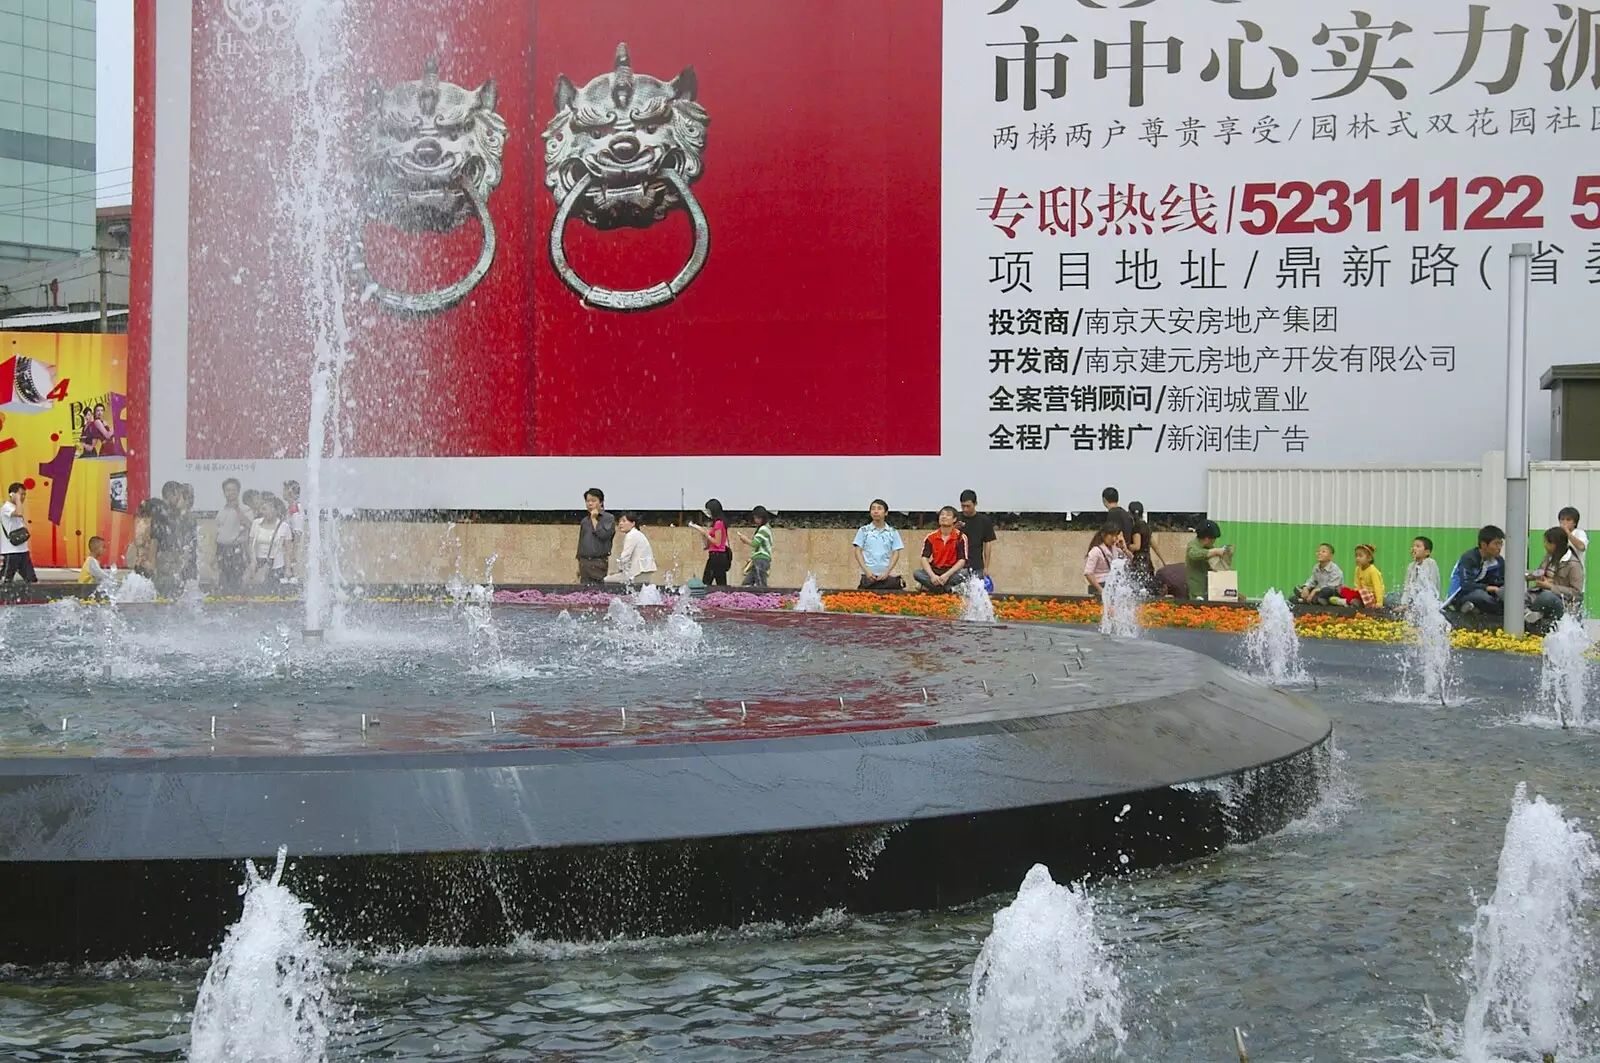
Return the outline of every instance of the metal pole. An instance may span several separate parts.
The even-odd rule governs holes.
[[[99,312],[100,316],[99,329],[100,334],[106,334],[108,329],[106,299],[107,301],[107,249],[103,247],[97,248],[99,260]]]
[[[1519,637],[1524,634],[1527,586],[1524,576],[1528,569],[1529,515],[1529,493],[1526,430],[1527,313],[1530,261],[1533,249],[1530,243],[1515,243],[1509,258],[1505,457],[1507,513],[1503,628],[1508,635]]]

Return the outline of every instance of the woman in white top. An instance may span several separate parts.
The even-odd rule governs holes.
[[[252,520],[249,539],[249,556],[251,560],[251,581],[275,590],[282,581],[291,537],[289,525],[284,519],[284,505],[276,496],[262,494],[257,505],[262,515]]]
[[[622,550],[617,559],[617,571],[605,577],[605,583],[630,584],[649,583],[651,574],[655,571],[653,552],[648,539],[640,529],[638,517],[632,513],[626,513],[618,520],[617,528],[624,533]]]

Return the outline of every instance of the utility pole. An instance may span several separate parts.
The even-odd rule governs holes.
[[[99,331],[102,335],[108,332],[107,298],[107,248],[98,245],[97,250],[99,261]]]
[[[1514,243],[1511,250],[1509,263],[1505,450],[1507,513],[1505,571],[1503,592],[1503,629],[1509,636],[1518,637],[1524,635],[1529,539],[1529,487],[1527,461],[1525,388],[1527,357],[1527,325],[1530,265],[1533,248],[1530,243]]]

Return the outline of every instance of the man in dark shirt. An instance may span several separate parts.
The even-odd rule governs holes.
[[[993,544],[997,539],[993,521],[989,516],[977,511],[977,496],[975,490],[967,489],[960,494],[961,515],[958,526],[967,539],[970,553],[968,567],[974,577],[981,579],[989,569],[992,561]]]
[[[604,492],[598,488],[589,488],[584,495],[587,514],[581,521],[577,553],[579,584],[602,586],[609,568],[609,562],[615,531],[614,518],[604,510]]]
[[[1132,518],[1128,511],[1120,505],[1120,498],[1118,490],[1114,487],[1106,487],[1102,493],[1102,501],[1108,512],[1108,521],[1117,524],[1123,531],[1124,542],[1132,542],[1134,523]]]

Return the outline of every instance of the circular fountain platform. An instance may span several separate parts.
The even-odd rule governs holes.
[[[0,704],[0,894],[18,900],[0,912],[1,962],[208,951],[237,912],[240,860],[290,848],[294,885],[332,937],[389,944],[487,944],[523,932],[559,937],[662,933],[759,920],[804,918],[831,908],[876,911],[957,904],[1012,885],[1033,862],[1048,862],[1058,877],[1132,869],[1193,857],[1277,828],[1314,803],[1330,724],[1318,709],[1181,648],[1057,628],[788,613],[682,614],[623,606],[566,615],[539,608],[366,606],[345,631],[303,644],[296,615],[267,606],[198,610],[57,605],[8,611]]]

